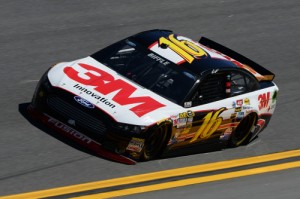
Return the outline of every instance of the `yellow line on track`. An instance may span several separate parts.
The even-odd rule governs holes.
[[[271,172],[299,167],[300,167],[300,161],[295,161],[297,162],[293,162],[263,167],[232,172],[227,173],[208,176],[203,177],[193,178],[182,180],[171,182],[162,183],[158,184],[139,187],[120,190],[85,196],[71,198],[74,199],[99,199],[117,197],[135,194],[148,192],[162,190],[166,189],[175,188],[191,185],[209,182],[222,180],[240,177],[254,175],[258,174]]]
[[[31,192],[1,197],[1,199],[32,199],[63,195],[73,193],[116,186],[149,181],[171,177],[179,176],[197,173],[217,170],[230,168],[247,165],[266,162],[288,158],[300,156],[300,149],[298,150],[294,150],[283,152],[265,155],[233,160],[211,163],[168,170],[136,175],[106,180],[74,185],[56,188]]]

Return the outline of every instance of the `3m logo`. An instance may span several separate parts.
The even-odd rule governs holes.
[[[95,86],[94,90],[95,90],[104,95],[114,92],[116,92],[112,100],[123,106],[131,104],[138,104],[129,109],[139,117],[149,113],[157,109],[166,106],[160,103],[152,98],[148,96],[130,97],[136,90],[137,88],[120,79],[116,79],[108,73],[100,69],[86,64],[80,63],[78,64],[82,69],[78,71],[71,67],[66,67],[63,72],[70,78],[82,84],[89,86]]]
[[[267,108],[268,104],[269,104],[270,96],[270,92],[265,93],[261,94],[258,96],[259,106],[259,110],[264,109],[262,108]]]

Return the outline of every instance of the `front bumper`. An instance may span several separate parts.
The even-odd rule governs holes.
[[[41,112],[36,109],[31,105],[29,105],[27,110],[31,117],[45,125],[61,135],[69,139],[83,147],[95,153],[95,154],[105,158],[111,160],[122,163],[132,165],[136,164],[136,161],[120,154],[115,153],[111,151],[105,149],[101,144],[97,142],[93,139],[87,136],[72,128],[66,124],[50,116],[45,113]]]

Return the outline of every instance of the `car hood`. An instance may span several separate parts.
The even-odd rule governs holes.
[[[123,123],[147,126],[177,114],[186,110],[184,108],[166,99],[120,75],[111,69],[101,63],[90,57],[86,57],[72,62],[66,62],[55,65],[48,73],[48,79],[53,86],[58,87],[74,94],[76,101],[87,108],[87,112],[89,108],[98,108],[105,112],[118,122]]]

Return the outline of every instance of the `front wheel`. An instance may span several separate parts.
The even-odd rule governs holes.
[[[250,114],[244,118],[242,120],[239,124],[235,130],[232,134],[229,142],[229,146],[232,147],[237,147],[243,144],[247,144],[249,142],[251,135],[251,130],[255,124],[257,120],[257,116],[255,113],[251,113],[253,114]]]
[[[168,140],[168,136],[169,128],[168,124],[164,123],[155,128],[151,134],[146,138],[145,143],[145,144],[142,156],[142,160],[148,160],[156,158],[162,153],[166,145]]]

